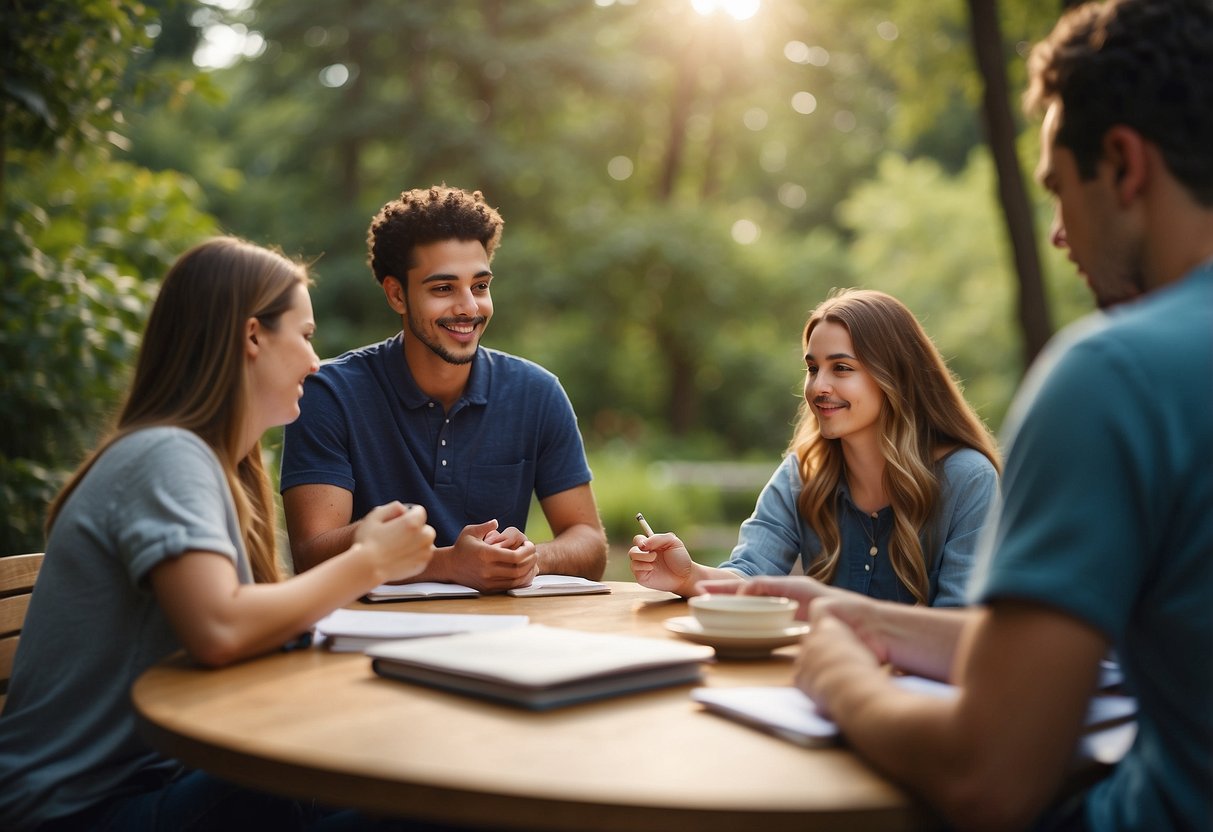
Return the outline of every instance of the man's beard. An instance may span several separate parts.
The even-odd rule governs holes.
[[[425,334],[418,322],[409,311],[406,317],[409,329],[414,337],[432,351],[436,355],[446,362],[453,365],[464,365],[473,361],[477,350],[473,349],[466,355],[455,355],[442,345]],[[483,316],[467,320],[478,327],[484,324]]]

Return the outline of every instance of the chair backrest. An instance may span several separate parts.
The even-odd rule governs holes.
[[[43,559],[42,553],[0,556],[0,711],[5,703],[17,645],[36,578],[40,570]]]

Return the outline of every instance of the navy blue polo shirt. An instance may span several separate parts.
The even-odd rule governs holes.
[[[423,505],[437,534],[436,546],[449,546],[465,526],[497,518],[500,528],[514,526],[525,531],[532,494],[540,500],[592,480],[572,405],[555,375],[531,361],[482,347],[476,352],[465,392],[448,411],[418,388],[405,361],[401,332],[383,342],[353,350],[326,362],[305,383],[300,418],[285,428],[280,487],[283,492],[297,485],[327,484],[352,492],[354,521],[376,506],[394,500]]]

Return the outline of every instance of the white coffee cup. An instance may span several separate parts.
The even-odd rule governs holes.
[[[748,633],[764,633],[777,632],[792,626],[794,617],[799,605],[798,601],[783,597],[739,595],[717,595],[708,594],[691,597],[688,601],[691,612],[705,631]]]

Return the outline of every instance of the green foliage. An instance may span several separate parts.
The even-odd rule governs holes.
[[[858,187],[840,209],[840,215],[855,236],[850,250],[853,265],[866,287],[884,290],[904,301],[915,313],[965,386],[966,397],[994,430],[1000,426],[1023,369],[1014,318],[1015,296],[1005,232],[996,203],[993,166],[985,149],[977,149],[961,172],[951,177],[936,162],[922,158],[912,162],[892,153],[882,158],[876,178]],[[1062,256],[1054,253],[1047,262],[1051,292],[1065,322],[1090,309],[1089,292],[1083,304],[1081,285]],[[1039,227],[1046,227],[1049,204],[1042,198],[1039,202]]]
[[[0,230],[0,268],[3,274],[0,332],[0,378],[4,378],[4,395],[0,400],[0,512],[6,517],[0,552],[40,550],[45,507],[116,409],[137,349],[138,337],[158,279],[179,252],[196,240],[215,231],[213,221],[196,207],[201,198],[194,184],[180,174],[151,172],[106,159],[102,153],[86,152],[54,158],[34,153],[17,155],[19,175],[10,179],[5,213],[12,220]]]
[[[5,228],[6,291],[26,293],[16,274],[57,274],[57,286],[89,285],[99,304],[140,295],[121,280],[155,278],[186,243],[215,227],[195,206],[207,205],[225,230],[315,261],[318,349],[324,357],[383,337],[398,326],[365,264],[365,232],[372,214],[403,189],[439,182],[483,190],[507,219],[504,243],[494,264],[496,315],[485,344],[534,358],[562,377],[592,451],[623,456],[616,466],[598,456],[596,488],[622,495],[607,499],[612,536],[630,538],[629,488],[646,481],[643,460],[773,457],[786,444],[801,393],[800,331],[806,314],[832,287],[865,285],[892,291],[916,310],[966,384],[969,397],[995,427],[1020,376],[1013,289],[988,161],[979,152],[978,94],[963,4],[925,4],[912,0],[767,0],[750,21],[698,15],[686,0],[382,3],[365,0],[263,0],[227,12],[188,0],[19,2],[5,13],[3,65],[6,141],[12,148],[118,141],[118,129],[130,134],[129,167],[117,168],[106,157],[20,157],[5,166],[22,214]],[[197,37],[187,24],[223,20],[262,34],[261,54],[199,78],[185,59]],[[654,485],[652,510],[670,528],[739,522],[736,493],[689,496],[690,508]],[[1043,35],[1058,11],[1048,0],[1000,4],[1012,84],[1022,85],[1023,43]],[[1086,294],[1063,258],[1046,255],[1050,295],[1063,322],[1082,311]],[[107,370],[65,348],[77,367],[117,386],[131,346],[106,334],[89,342],[119,356]],[[67,402],[43,411],[48,433],[72,434],[88,408]],[[93,310],[92,320],[136,330],[139,322]],[[98,391],[86,397],[94,414],[114,406]],[[31,453],[44,480],[61,465]],[[66,287],[61,304],[84,313]],[[128,92],[150,88],[136,109]]]
[[[3,140],[8,146],[40,150],[68,146],[77,142],[96,143],[119,141],[115,130],[123,121],[116,101],[126,81],[125,69],[133,51],[147,48],[151,44],[145,28],[153,19],[150,10],[138,3],[103,0],[7,0],[0,32],[0,67]]]
[[[496,316],[485,343],[531,357],[558,373],[569,392],[590,445],[669,446],[691,456],[722,456],[783,447],[800,393],[799,331],[805,314],[833,286],[880,283],[947,327],[938,335],[981,410],[996,425],[1019,375],[1012,315],[1014,275],[1005,265],[1001,220],[984,179],[968,169],[969,151],[979,140],[976,80],[963,5],[827,0],[808,8],[795,0],[768,0],[750,21],[700,16],[683,0],[594,4],[570,0],[403,5],[307,0],[260,0],[233,21],[261,32],[265,53],[214,75],[227,97],[222,107],[197,99],[138,118],[134,159],[195,173],[227,228],[315,258],[318,347],[324,356],[381,338],[396,326],[365,266],[365,229],[373,212],[402,189],[440,182],[483,190],[507,219],[505,239],[495,264]],[[1009,44],[1042,32],[1056,12],[1040,0],[1002,14]],[[918,224],[899,231],[883,204],[854,209],[871,216],[859,222],[843,207],[865,199],[880,201],[885,187],[906,188],[897,211]],[[938,162],[898,184],[883,157],[932,153]],[[746,246],[732,239],[735,222],[750,223],[758,238]],[[954,219],[977,232],[958,241],[947,230]]]
[[[832,33],[849,32],[851,46],[870,68],[871,79],[886,95],[889,123],[885,149],[913,157],[928,155],[950,172],[958,171],[965,165],[970,151],[984,140],[979,107],[983,88],[975,67],[967,7],[963,2],[925,3],[920,0],[820,0],[813,5],[819,27]],[[997,4],[1004,41],[1010,87],[1013,97],[1023,89],[1027,77],[1023,59],[1029,44],[1046,35],[1063,6],[1055,0],[1006,0]]]
[[[4,393],[0,403],[0,511],[7,519],[0,537],[0,553],[41,549],[45,507],[117,408],[153,291],[153,284],[185,246],[215,231],[214,221],[198,209],[203,197],[190,178],[176,172],[156,173],[109,157],[108,148],[123,145],[121,104],[148,90],[180,92],[191,84],[184,74],[131,72],[132,63],[147,59],[155,13],[141,3],[110,0],[15,0],[5,6],[0,34],[0,158],[3,165],[0,236],[0,309],[0,372]]]
[[[678,464],[670,460],[646,456],[627,449],[608,448],[588,454],[594,477],[592,486],[614,558],[620,559],[639,530],[635,517],[638,511],[644,513],[658,531],[673,530],[682,538],[696,561],[714,566],[726,559],[737,539],[737,528],[752,511],[760,489],[778,465],[777,455],[748,465],[726,464],[708,466],[708,471],[720,469],[716,475],[678,471]],[[539,505],[534,503],[528,519],[527,535],[539,542],[552,539]],[[624,563],[608,566],[608,578],[631,580],[630,572]]]
[[[837,237],[824,229],[800,238],[784,237],[767,246],[740,246],[729,237],[729,225],[736,215],[724,210],[674,205],[615,210],[596,208],[571,212],[566,221],[570,243],[562,253],[550,250],[550,235],[533,228],[513,228],[494,265],[496,312],[486,342],[533,358],[559,375],[581,415],[581,428],[589,443],[660,448],[669,456],[671,432],[681,455],[704,458],[740,455],[757,448],[770,453],[785,446],[798,402],[804,370],[799,338],[806,314],[832,286],[850,283],[845,254]],[[673,430],[681,418],[691,429]]]
[[[893,153],[882,159],[877,177],[858,188],[839,211],[855,235],[852,251],[853,262],[866,287],[884,290],[904,301],[915,313],[964,384],[969,402],[996,428],[1001,420],[1017,381],[1018,352],[1013,317],[1013,281],[994,194],[992,166],[985,152],[975,152],[966,169],[952,178],[935,162],[924,159],[910,162]]]

